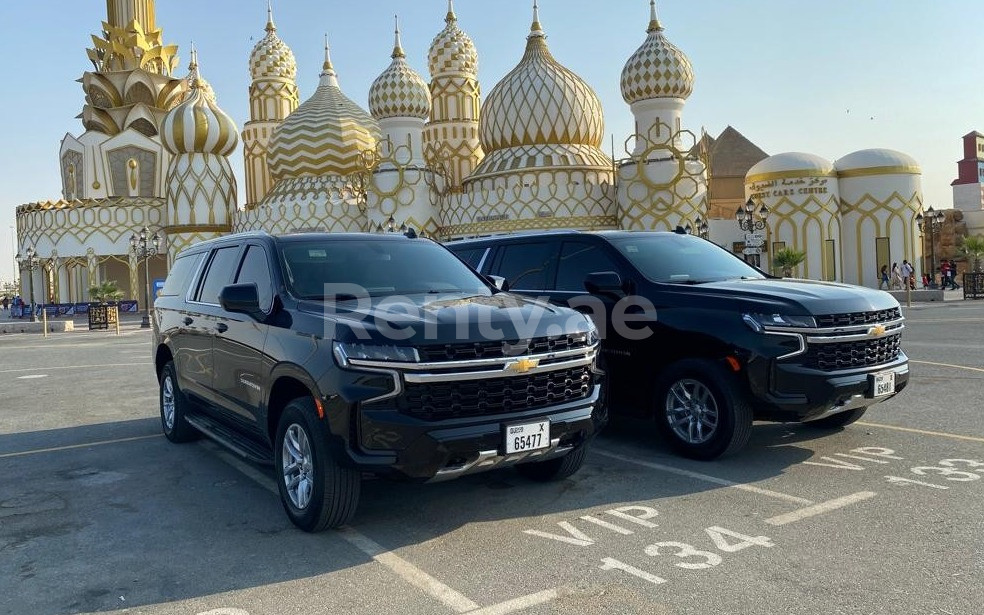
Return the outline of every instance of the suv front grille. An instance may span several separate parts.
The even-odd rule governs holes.
[[[898,307],[884,310],[816,316],[817,327],[822,328],[841,327],[880,323],[899,319],[902,313]]]
[[[590,365],[574,368],[547,372],[526,376],[517,376],[457,382],[451,381],[422,384],[418,383],[407,383],[403,395],[388,401],[394,404],[401,413],[420,419],[427,420],[484,416],[537,409],[588,397],[591,391],[592,375]]]
[[[809,367],[829,371],[876,366],[895,360],[901,352],[901,335],[892,335],[886,337],[868,340],[825,344],[811,344],[804,358],[804,364]]]
[[[583,348],[588,346],[587,334],[578,334],[535,338],[528,340],[485,341],[481,342],[459,343],[419,347],[418,352],[422,362],[456,361],[513,357]]]

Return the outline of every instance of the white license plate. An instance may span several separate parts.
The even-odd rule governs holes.
[[[506,426],[505,443],[505,454],[515,453],[546,448],[550,445],[550,422],[546,420],[533,423],[512,425]]]
[[[873,385],[873,397],[879,397],[891,394],[895,392],[895,371],[890,372],[885,372],[874,374]]]

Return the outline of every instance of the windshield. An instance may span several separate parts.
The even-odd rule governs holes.
[[[710,242],[692,236],[672,233],[646,234],[612,239],[612,243],[645,277],[654,282],[691,284],[734,279],[764,279],[763,274],[726,250]]]
[[[344,298],[349,295],[367,294],[371,296],[404,295],[422,293],[461,293],[487,295],[492,293],[489,287],[455,256],[439,245],[427,240],[327,240],[323,239],[301,242],[284,242],[281,247],[289,286],[297,298],[309,299]],[[334,288],[325,285],[339,285]]]

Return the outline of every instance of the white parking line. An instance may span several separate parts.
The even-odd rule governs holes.
[[[592,452],[603,456],[660,471],[687,477],[722,486],[730,487],[748,492],[802,505],[811,505],[815,503],[811,500],[807,499],[728,480],[705,474],[679,468],[651,462],[599,449],[597,446],[590,449]]]
[[[47,374],[29,374],[31,375],[26,375],[17,377],[17,379],[38,379],[42,378],[47,377]]]
[[[558,589],[551,589],[517,598],[484,608],[468,598],[382,546],[353,528],[346,526],[337,530],[338,535],[377,562],[385,566],[406,581],[458,613],[468,613],[478,615],[504,615],[548,602],[559,597],[560,593]],[[267,490],[279,496],[278,487],[273,479],[207,440],[203,440],[202,445],[221,459]]]
[[[107,364],[93,364],[66,366],[45,366],[42,368],[24,368],[0,370],[0,373],[36,372],[42,369],[47,370],[80,369],[78,370],[106,367],[126,367],[144,365],[153,365],[153,362],[131,362],[129,363]]]
[[[0,459],[16,457],[49,452],[53,452],[73,449],[128,442],[162,437],[162,434],[147,435],[92,442],[87,443],[38,449],[9,453],[0,454]]]
[[[850,495],[830,500],[766,519],[765,523],[776,526],[784,525],[829,512],[849,505],[875,497],[877,493],[871,492],[859,492]]]
[[[859,421],[854,424],[862,426],[873,427],[923,435],[928,435],[975,442],[984,442],[984,438],[980,437],[926,430],[883,424]]]

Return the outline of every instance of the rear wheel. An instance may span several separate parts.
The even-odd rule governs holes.
[[[868,407],[863,407],[857,409],[838,413],[818,420],[806,422],[807,425],[825,429],[831,429],[844,427],[857,421],[863,416]]]
[[[582,444],[561,457],[544,461],[524,463],[516,466],[517,471],[522,475],[532,480],[544,482],[561,480],[569,477],[576,473],[582,466],[586,458],[587,444]]]
[[[292,401],[286,406],[280,419],[274,444],[277,480],[283,506],[290,520],[299,528],[308,532],[316,532],[344,525],[354,515],[360,495],[361,477],[359,472],[339,465],[332,454],[325,424],[316,418],[316,409],[312,398],[300,398]]]
[[[161,420],[163,433],[171,442],[179,443],[191,441],[197,439],[200,435],[198,431],[184,420],[190,408],[190,403],[178,386],[175,366],[173,361],[169,361],[162,370],[160,378],[160,388],[159,395]]]
[[[660,377],[656,387],[655,416],[658,428],[679,454],[696,459],[709,460],[738,451],[746,444],[750,435],[753,417],[751,407],[737,377],[717,363],[706,360],[688,359],[670,366]]]

